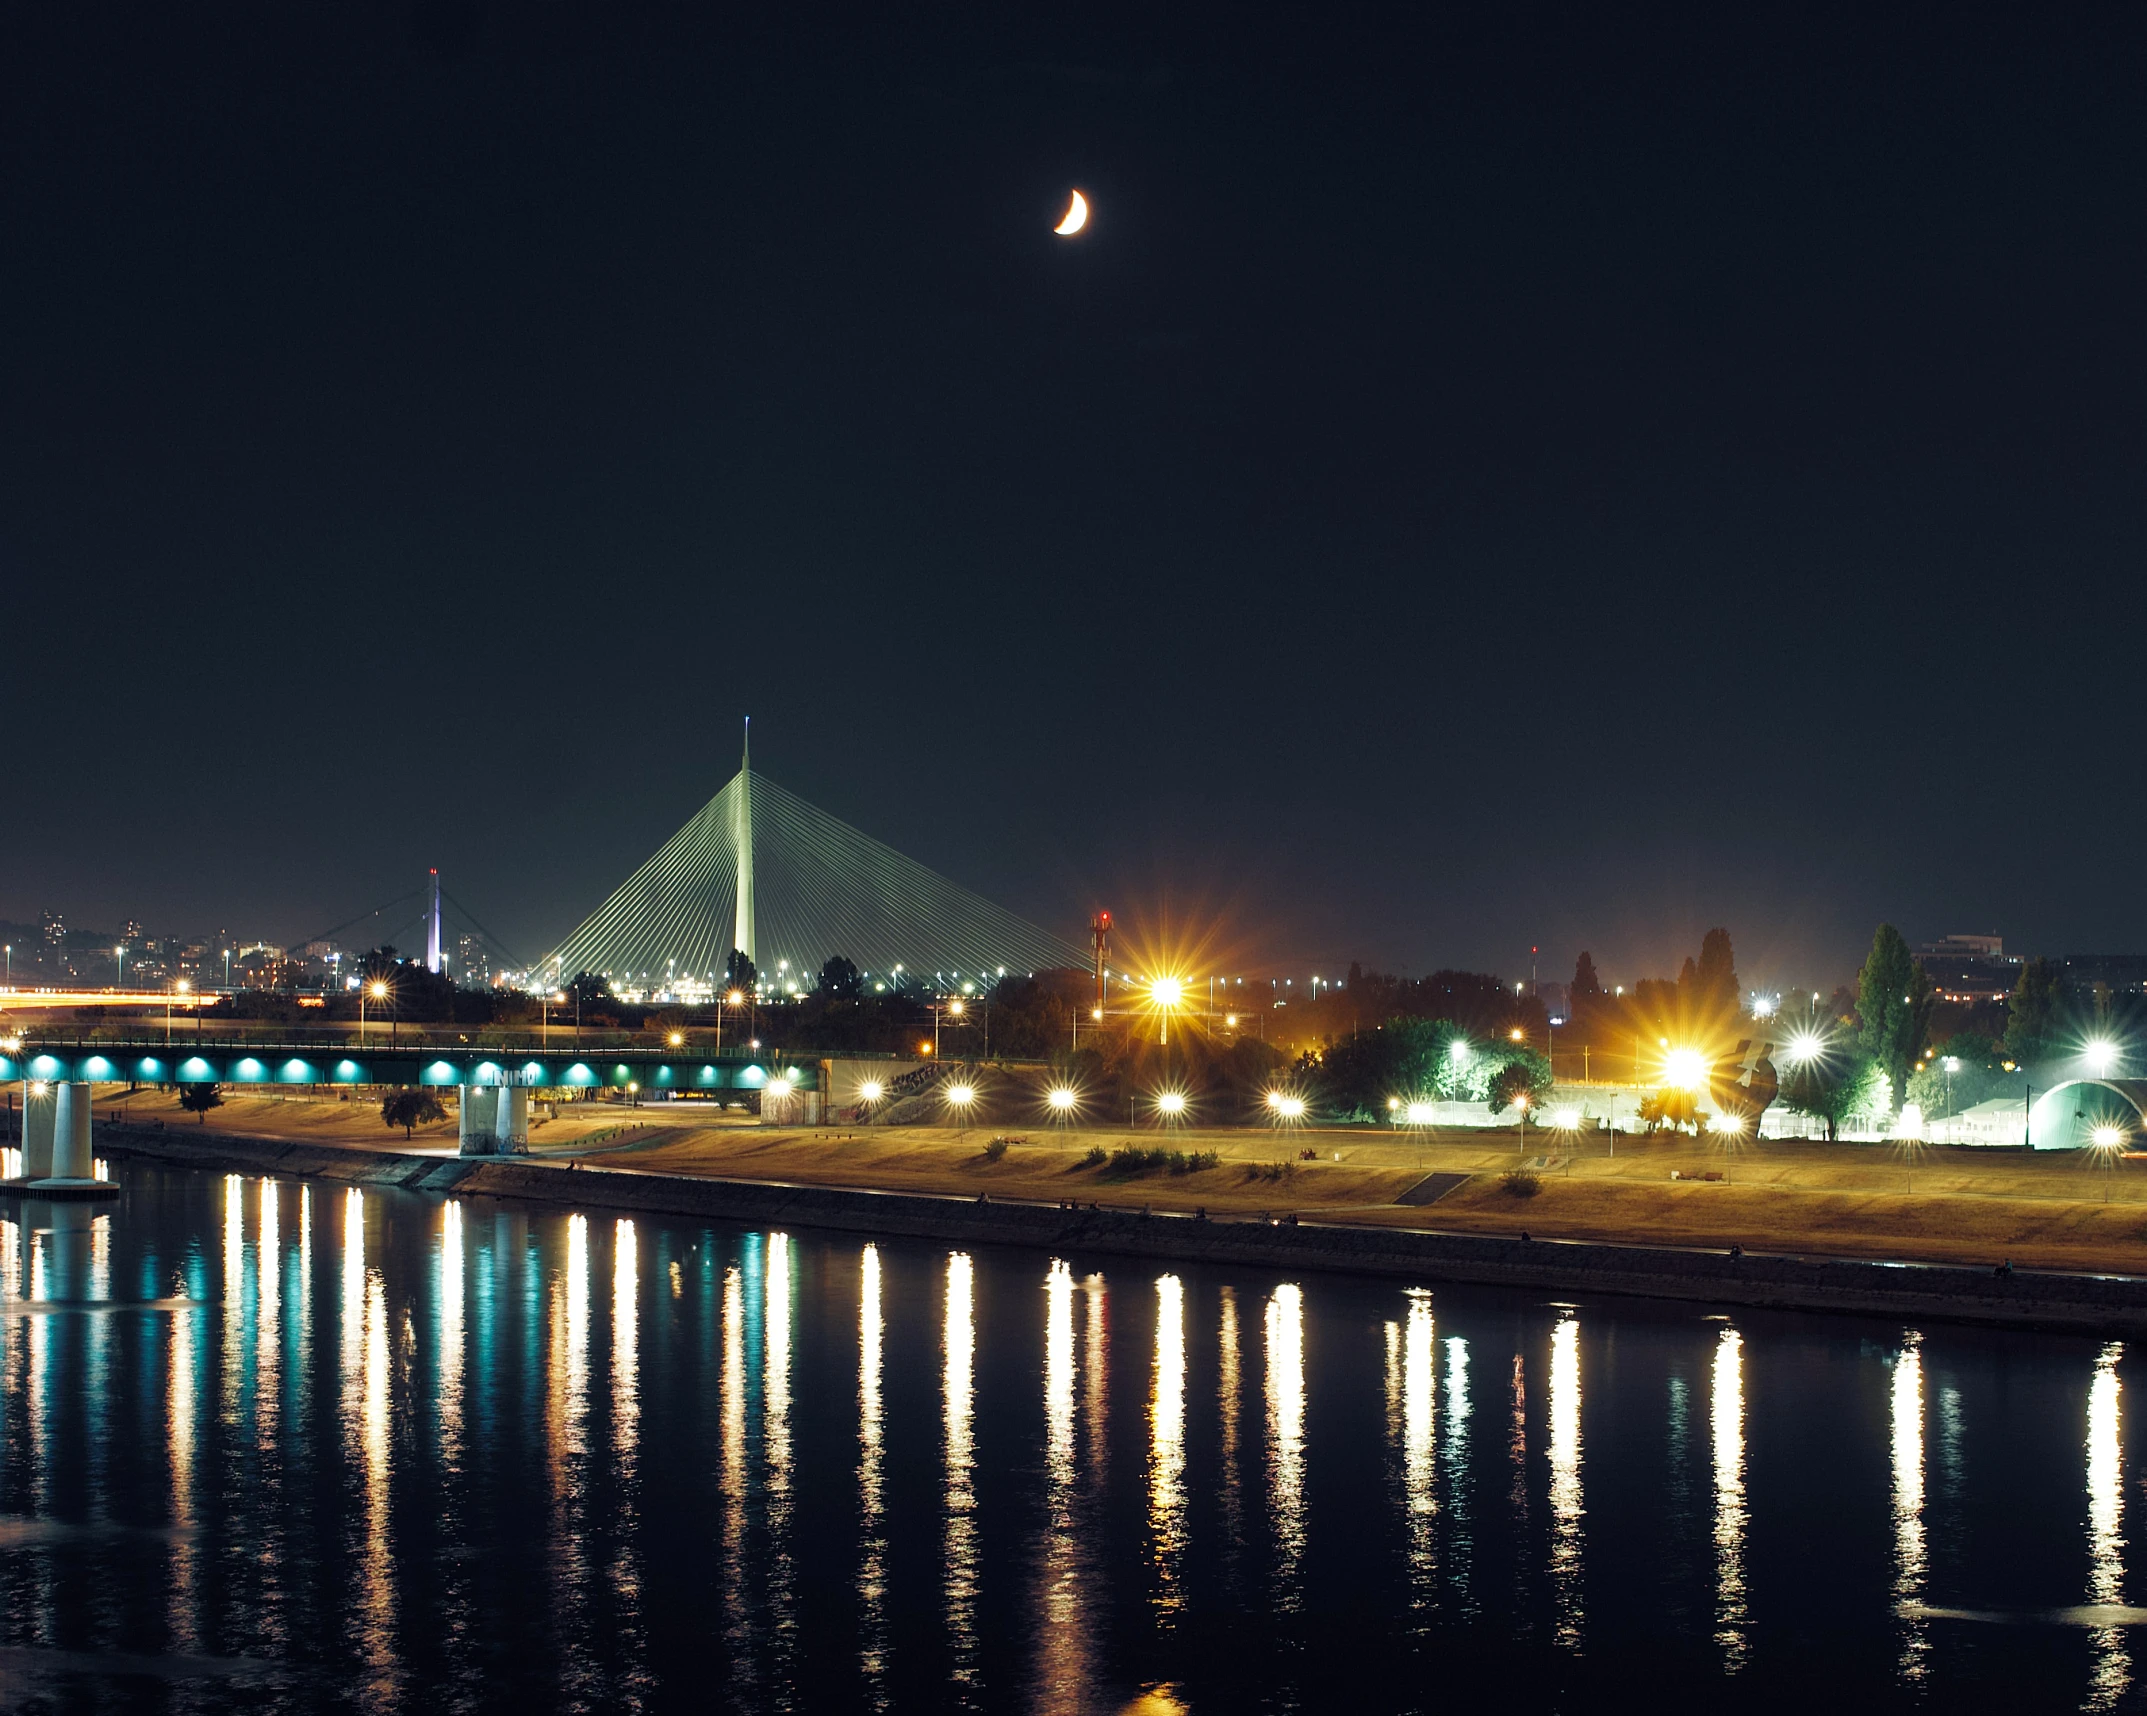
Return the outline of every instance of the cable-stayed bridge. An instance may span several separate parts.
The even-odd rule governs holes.
[[[528,975],[533,983],[558,984],[583,971],[601,974],[621,995],[706,998],[722,985],[733,948],[755,961],[763,990],[809,989],[824,959],[842,954],[880,983],[945,981],[1087,964],[1084,949],[1011,913],[810,804],[752,769],[748,750],[736,775]]]

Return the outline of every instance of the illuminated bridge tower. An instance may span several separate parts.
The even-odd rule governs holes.
[[[746,720],[740,772],[737,778],[738,789],[733,806],[736,882],[733,946],[749,960],[755,960],[754,871],[754,839],[750,758],[750,716]]]
[[[426,965],[429,972],[437,974],[442,967],[442,944],[441,891],[438,871],[436,867],[429,871],[429,901],[426,923],[427,935]]]
[[[817,808],[752,768],[748,727],[737,774],[533,968],[560,983],[583,971],[603,977],[619,994],[706,1001],[719,994],[732,948],[752,959],[772,993],[790,993],[836,954],[848,958],[880,987],[912,982],[987,982],[1004,972],[1087,967],[1086,951],[1002,908]]]

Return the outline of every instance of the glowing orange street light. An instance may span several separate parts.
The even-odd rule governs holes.
[[[360,990],[361,1012],[361,1025],[360,1040],[362,1048],[366,1041],[366,1004],[368,997],[375,1001],[384,999],[388,992],[386,983],[378,979],[374,979],[363,985]]]
[[[1707,1084],[1708,1062],[1700,1050],[1688,1047],[1670,1049],[1664,1060],[1664,1082],[1676,1088],[1695,1092],[1700,1090]]]
[[[974,1087],[966,1083],[957,1083],[947,1090],[945,1100],[955,1111],[960,1120],[958,1136],[965,1136],[968,1111],[976,1096]]]
[[[1150,1002],[1161,1018],[1160,1043],[1166,1047],[1168,1042],[1168,1030],[1171,1013],[1183,1003],[1184,987],[1182,979],[1166,976],[1154,979],[1150,986]]]

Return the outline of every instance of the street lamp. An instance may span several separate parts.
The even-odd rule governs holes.
[[[1052,1088],[1047,1094],[1047,1103],[1055,1120],[1063,1121],[1071,1118],[1078,1105],[1078,1093],[1071,1087],[1062,1085]]]
[[[1720,1140],[1727,1153],[1744,1134],[1744,1119],[1742,1115],[1719,1110],[1709,1121],[1708,1129]],[[1729,1174],[1732,1169],[1732,1158],[1725,1153],[1725,1174]],[[1912,1177],[1909,1187],[1912,1193]]]
[[[1184,1119],[1187,1109],[1187,1099],[1183,1091],[1169,1090],[1159,1094],[1156,1099],[1156,1106],[1159,1114],[1167,1125]]]
[[[966,1083],[957,1083],[946,1091],[946,1101],[961,1120],[959,1136],[966,1136],[966,1119],[969,1108],[974,1101],[976,1093],[974,1087]]]
[[[366,1042],[366,1004],[368,997],[375,1001],[384,999],[388,992],[388,986],[383,980],[373,979],[362,986],[360,991],[361,1011],[360,1045],[362,1049]]]
[[[939,1056],[942,1019],[942,1014],[950,1014],[960,1019],[965,1010],[965,1005],[960,996],[932,1003],[930,1007],[934,1029],[932,1051],[935,1058]]]
[[[190,992],[190,985],[187,979],[179,978],[167,991],[167,1051],[171,1048],[173,1030],[172,1025],[172,1010],[174,993],[183,994]]]
[[[1272,1089],[1266,1093],[1266,1104],[1277,1123],[1293,1125],[1302,1121],[1305,1115],[1306,1105],[1303,1097],[1283,1090]]]
[[[2090,1134],[2091,1145],[2102,1158],[2105,1170],[2113,1168],[2117,1154],[2125,1144],[2126,1134],[2120,1127],[2110,1124],[2097,1124]],[[2104,1203],[2110,1202],[2110,1182],[2106,1171],[2104,1183]]]
[[[1702,1089],[1707,1081],[1707,1060],[1700,1050],[1688,1047],[1672,1048],[1666,1054],[1664,1064],[1664,1082],[1676,1088],[1696,1092]]]
[[[1168,1047],[1168,1029],[1171,1015],[1182,1003],[1184,995],[1184,984],[1179,978],[1167,976],[1154,979],[1150,987],[1151,1004],[1161,1017],[1160,1044]]]
[[[117,960],[118,969],[116,987],[124,989],[124,959],[126,951],[125,944],[121,944],[115,948],[115,956]]]

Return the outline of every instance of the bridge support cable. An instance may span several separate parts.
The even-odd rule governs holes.
[[[729,952],[736,946],[755,960],[764,987],[808,989],[824,959],[839,953],[885,981],[899,964],[907,978],[956,973],[980,980],[998,972],[1084,965],[1080,947],[1024,920],[810,804],[747,767],[743,769],[529,974],[533,982],[563,982],[582,970],[604,974],[616,989],[638,994],[711,992],[723,982]]]

